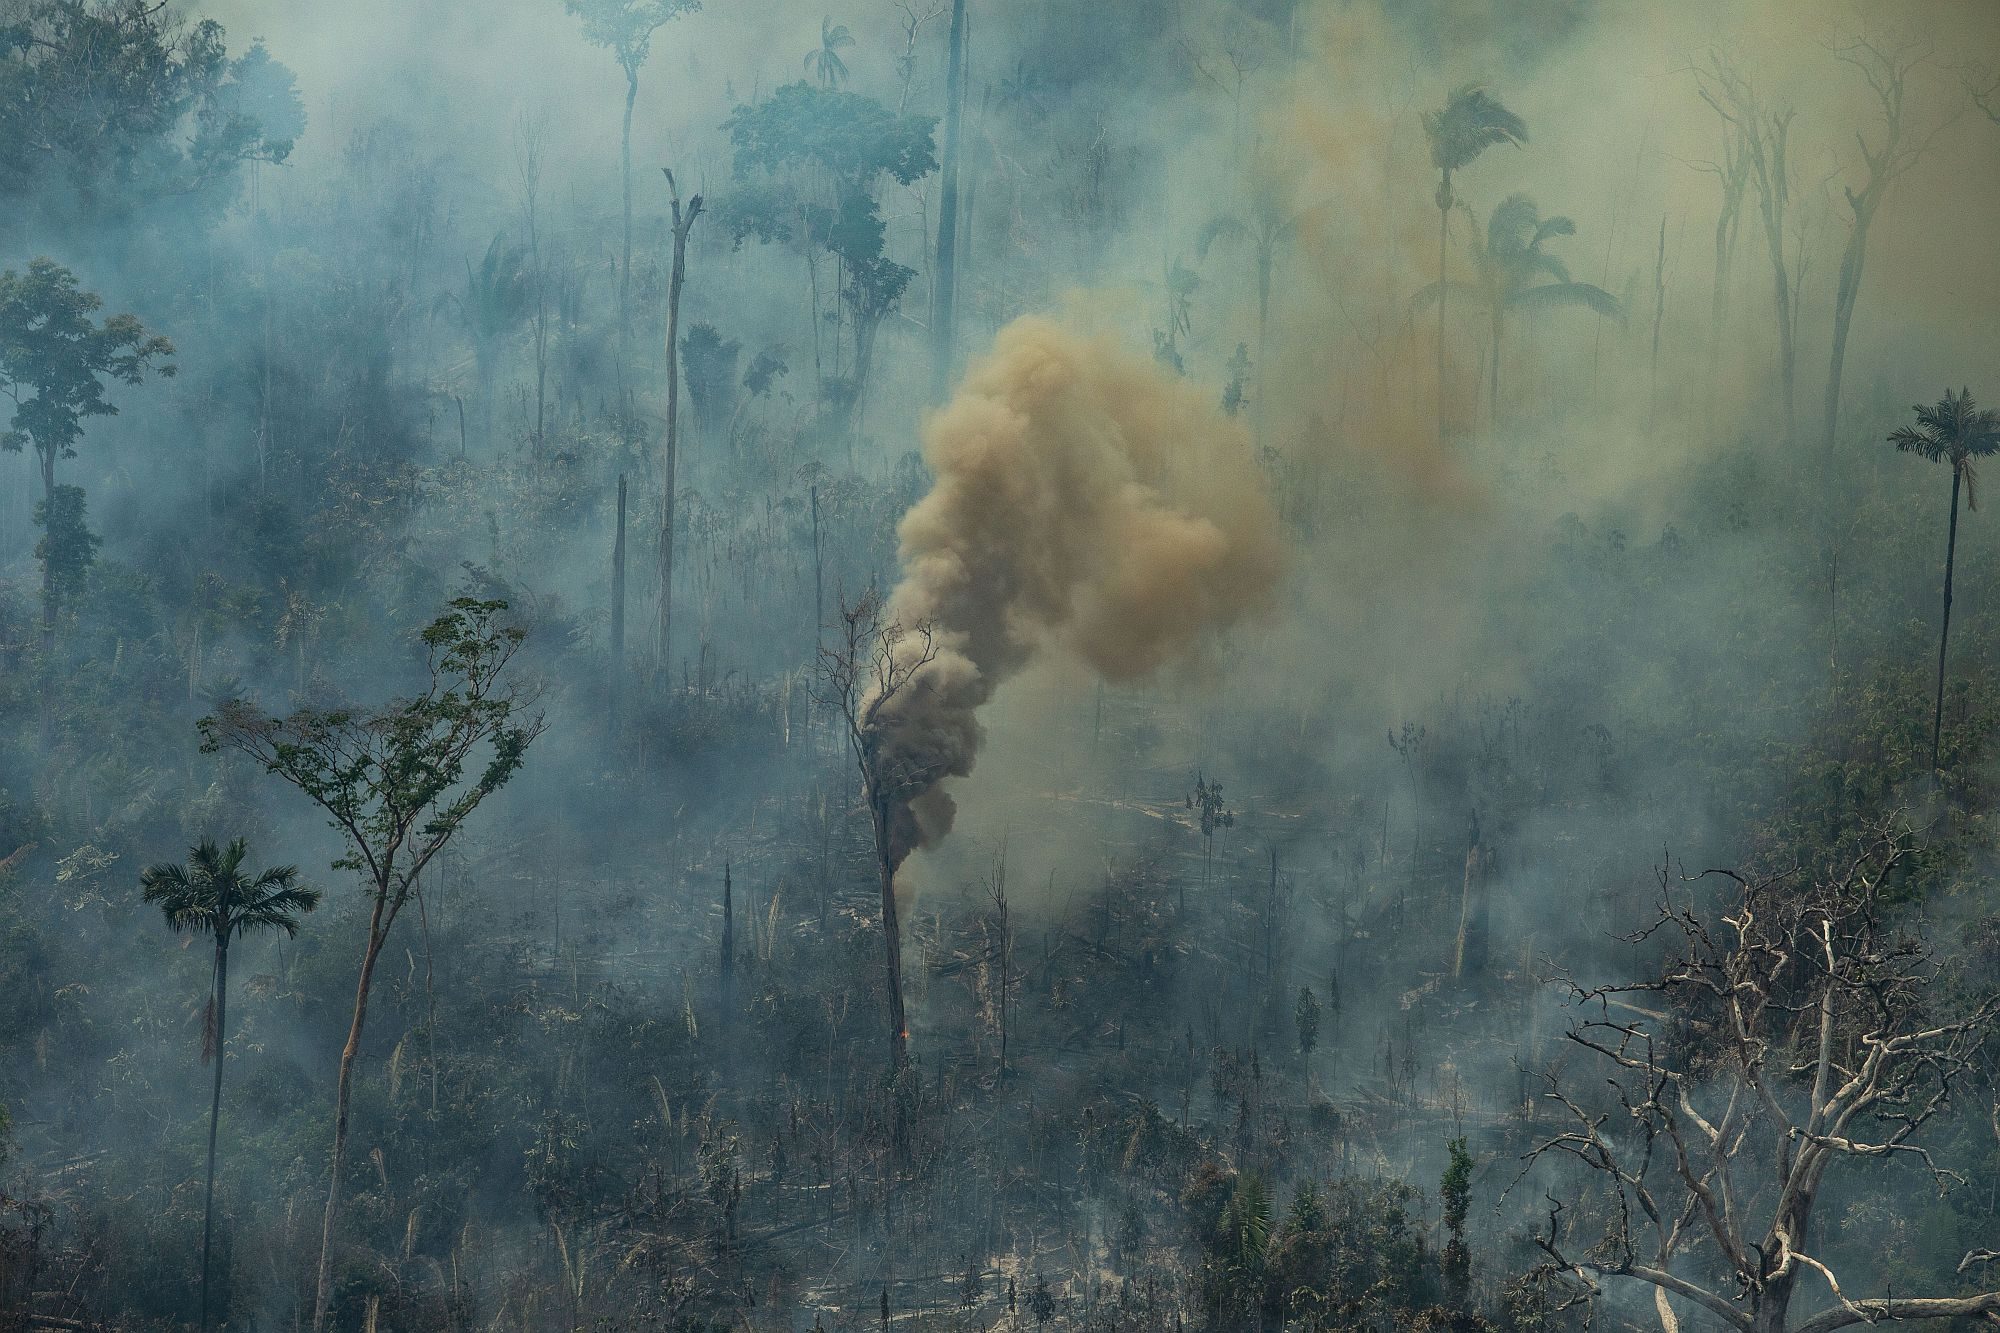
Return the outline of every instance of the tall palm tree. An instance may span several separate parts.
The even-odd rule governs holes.
[[[804,59],[804,68],[828,88],[838,88],[847,80],[850,71],[837,52],[855,46],[855,40],[845,24],[833,24],[829,16],[823,16],[821,45],[807,53]]]
[[[1489,339],[1489,420],[1497,424],[1500,361],[1508,313],[1579,305],[1611,318],[1622,318],[1622,306],[1611,294],[1592,284],[1573,281],[1563,261],[1542,248],[1552,237],[1575,235],[1575,223],[1564,215],[1542,219],[1533,200],[1516,193],[1502,202],[1489,219],[1483,244],[1475,239],[1475,284],[1437,282],[1418,294],[1419,302],[1435,299],[1442,308],[1447,293],[1455,291],[1488,311],[1491,323]]]
[[[145,903],[159,906],[170,928],[192,934],[209,934],[215,942],[211,993],[205,1027],[203,1057],[213,1056],[214,1068],[208,1147],[201,1268],[202,1329],[209,1328],[210,1257],[218,1124],[223,1071],[228,948],[233,939],[251,930],[274,928],[295,936],[300,915],[316,908],[321,896],[317,890],[299,884],[297,866],[272,867],[248,879],[241,867],[248,847],[239,837],[220,850],[212,839],[204,838],[191,851],[187,864],[161,863],[144,869],[140,879]]]
[[[1939,763],[1945,662],[1951,611],[1956,537],[1961,489],[1965,492],[1968,509],[1976,510],[1976,478],[1972,460],[2000,452],[2000,411],[1977,409],[1967,388],[1955,396],[1947,388],[1944,399],[1933,407],[1915,406],[1917,425],[1899,427],[1887,438],[1900,452],[1913,453],[1931,462],[1950,463],[1952,483],[1934,714],[1931,765],[1934,773]]]
[[[1423,114],[1423,126],[1430,145],[1432,161],[1441,174],[1435,200],[1440,212],[1439,289],[1437,341],[1437,407],[1439,439],[1443,440],[1446,387],[1445,382],[1445,308],[1444,291],[1449,215],[1456,200],[1452,185],[1452,172],[1465,168],[1488,148],[1506,143],[1523,144],[1528,138],[1525,122],[1476,84],[1465,85],[1453,91],[1443,108]]]

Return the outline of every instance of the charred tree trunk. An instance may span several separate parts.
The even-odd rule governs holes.
[[[1933,734],[1931,750],[1931,767],[1934,774],[1939,768],[1944,680],[1953,593],[1956,530],[1958,525],[1959,502],[1963,467],[1954,463],[1946,565],[1945,570],[1941,627],[1936,682]]]
[[[701,194],[693,195],[684,209],[671,171],[663,169],[670,188],[673,228],[672,266],[669,279],[666,345],[667,391],[661,531],[659,536],[656,665],[659,680],[671,679],[671,614],[678,449],[678,318],[685,273],[687,238],[704,205]]]

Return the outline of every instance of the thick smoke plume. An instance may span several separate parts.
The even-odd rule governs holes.
[[[1042,319],[1024,318],[1001,330],[992,351],[971,369],[955,398],[926,423],[924,455],[936,481],[900,526],[902,578],[888,601],[887,616],[906,631],[926,626],[936,656],[874,712],[868,745],[879,787],[892,800],[890,860],[895,864],[949,831],[955,808],[941,781],[971,773],[982,736],[976,711],[1043,651],[1067,651],[1112,683],[1136,680],[1197,649],[1207,635],[1269,605],[1284,561],[1277,519],[1263,491],[1247,432],[1187,384],[1105,340],[1083,338]],[[921,635],[905,638],[897,651],[912,652]]]

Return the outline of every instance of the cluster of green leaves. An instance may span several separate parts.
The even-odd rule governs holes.
[[[246,699],[231,700],[199,723],[205,753],[230,748],[250,755],[322,808],[349,845],[347,854],[334,865],[367,873],[378,892],[399,907],[423,869],[481,802],[513,777],[544,720],[525,711],[529,698],[501,677],[525,638],[525,630],[504,620],[506,601],[456,598],[421,635],[427,652],[427,685],[420,693],[371,712],[345,705],[304,707],[281,719],[264,713]],[[483,752],[483,761],[474,775],[467,769]]]
[[[164,337],[147,334],[135,315],[115,314],[99,322],[92,316],[104,305],[100,296],[82,288],[73,270],[43,256],[31,261],[25,273],[0,272],[0,391],[13,401],[14,409],[8,430],[0,435],[0,449],[16,453],[31,444],[47,470],[55,459],[73,457],[85,418],[116,415],[119,409],[106,398],[105,378],[136,386],[157,360],[159,375],[173,376],[173,344]]]
[[[0,29],[0,195],[18,217],[39,214],[61,224],[145,221],[162,202],[194,201],[207,210],[226,203],[239,166],[246,161],[284,161],[305,124],[291,74],[259,45],[235,61],[228,56],[221,25],[210,19],[183,27],[165,6],[141,0],[29,0]]]

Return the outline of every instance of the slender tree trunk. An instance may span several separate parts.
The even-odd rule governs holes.
[[[627,479],[622,472],[618,477],[615,536],[613,555],[610,620],[610,651],[608,693],[612,740],[615,745],[622,695],[625,640]]]
[[[1440,214],[1438,307],[1436,353],[1437,432],[1440,445],[1445,442],[1446,386],[1446,350],[1445,335],[1448,292],[1446,271],[1450,189],[1448,171],[1443,174],[1439,192]]]
[[[723,919],[719,964],[720,986],[726,1020],[733,993],[733,976],[735,953],[733,916],[733,890],[730,868],[726,861],[722,903]],[[754,905],[753,901],[753,923],[754,927]]]
[[[1500,361],[1503,333],[1503,314],[1500,306],[1496,303],[1492,318],[1490,345],[1489,388],[1489,426],[1497,432],[1499,425],[1498,406],[1500,378]]]
[[[206,1175],[201,1270],[201,1327],[205,1333],[210,1326],[210,1290],[213,1201],[217,1154],[217,1142],[226,1032],[227,943],[219,940],[215,959],[214,1036],[214,1066]]]
[[[1857,197],[1850,195],[1855,213],[1854,222],[1843,257],[1838,281],[1829,371],[1824,400],[1824,434],[1825,460],[1830,472],[1835,456],[1845,353],[1861,282],[1869,226],[1872,221],[1873,205],[1866,196]]]
[[[1260,458],[1265,447],[1267,430],[1267,402],[1269,391],[1268,361],[1269,351],[1268,333],[1271,287],[1275,257],[1272,242],[1260,245],[1258,257],[1258,350],[1254,381],[1256,395],[1252,415],[1254,439]]]
[[[932,322],[933,365],[932,402],[941,404],[948,398],[954,366],[954,338],[961,123],[963,94],[966,0],[953,0],[947,68],[945,134],[936,258],[937,275]]]
[[[370,918],[368,940],[358,979],[349,1032],[342,1050],[335,1093],[335,1119],[328,1196],[323,1219],[322,1239],[318,1257],[312,1325],[313,1333],[323,1333],[331,1294],[331,1244],[337,1219],[340,1196],[341,1174],[346,1147],[353,1070],[362,1038],[373,972],[394,914],[388,902],[388,890],[378,883]]]
[[[1706,403],[1707,425],[1712,433],[1716,421],[1722,334],[1727,312],[1729,271],[1733,255],[1737,210],[1740,206],[1740,196],[1733,196],[1729,189],[1730,177],[1724,176],[1724,203],[1716,220],[1714,272],[1711,299]]]
[[[659,546],[659,575],[656,654],[658,671],[671,677],[671,615],[678,450],[678,327],[680,303],[685,275],[687,240],[692,227],[702,210],[702,196],[693,195],[684,211],[671,172],[667,171],[673,214],[673,251],[668,293],[668,315],[666,340],[667,382],[663,509]]]
[[[1666,218],[1664,214],[1660,225],[1655,274],[1655,309],[1653,318],[1649,366],[1648,429],[1650,434],[1658,412],[1658,375],[1660,346],[1666,296],[1665,262],[1666,246]]]
[[[1934,773],[1938,770],[1940,758],[1943,692],[1955,561],[1955,545],[1962,474],[1962,468],[1954,460],[1946,565],[1943,589],[1943,602],[1935,697],[1931,767]]]
[[[622,244],[619,287],[619,360],[621,399],[626,393],[625,378],[628,372],[630,323],[629,316],[629,298],[632,249],[632,192],[631,131],[638,85],[636,69],[627,67],[627,91],[624,106],[621,136]]]
[[[816,481],[809,486],[814,568],[814,600],[815,654],[817,649],[824,626],[823,589],[823,563],[821,547],[821,531],[819,501]]]
[[[41,747],[45,752],[53,748],[55,727],[55,684],[56,598],[52,556],[54,552],[53,529],[55,518],[56,454],[52,448],[41,452],[41,465],[44,499],[44,554],[42,562],[42,597],[40,635],[40,735]]]

